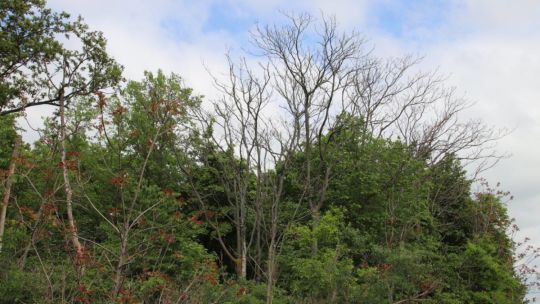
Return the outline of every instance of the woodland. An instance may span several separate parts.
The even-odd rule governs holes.
[[[381,58],[360,33],[341,31],[334,17],[290,14],[284,24],[258,25],[251,33],[251,53],[238,56],[223,52],[228,69],[223,75],[207,67],[220,97],[210,99],[186,86],[180,72],[146,71],[142,79],[126,80],[121,65],[108,54],[103,33],[91,29],[82,19],[49,9],[43,0],[2,0],[0,8],[0,303],[338,303],[403,304],[408,303],[485,304],[528,303],[526,296],[536,270],[532,264],[539,250],[512,236],[519,229],[508,215],[506,206],[513,198],[510,193],[480,178],[500,157],[493,144],[506,133],[476,120],[462,118],[471,104],[445,83],[445,76],[420,69],[421,57]],[[25,120],[27,108],[53,108],[34,143],[24,142],[17,121]]]

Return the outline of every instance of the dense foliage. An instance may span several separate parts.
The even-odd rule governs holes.
[[[254,113],[250,102],[245,112],[226,109],[205,117],[203,98],[184,85],[180,76],[159,71],[115,89],[115,94],[74,95],[70,106],[49,118],[34,145],[25,144],[14,160],[11,156],[17,138],[13,116],[0,116],[0,166],[3,172],[0,194],[4,198],[8,178],[12,183],[0,256],[0,303],[418,303],[522,303],[527,290],[523,278],[515,269],[515,243],[507,234],[512,224],[506,212],[505,193],[484,186],[484,191],[475,193],[458,154],[448,149],[436,160],[431,153],[419,153],[420,142],[376,133],[368,122],[369,116],[345,110],[336,115],[333,125],[321,128],[318,136],[298,140],[266,166],[251,160],[271,151],[257,131],[249,119],[233,113]],[[48,12],[39,1],[32,2],[33,10],[14,0],[1,4],[3,20],[15,13],[25,15],[32,36],[42,17],[56,23],[49,30],[64,30],[64,15]],[[24,55],[39,61],[61,47],[45,31],[43,37],[24,42]],[[10,81],[1,78],[1,109],[12,109],[21,100],[12,100],[20,91],[38,83],[18,81],[21,73]],[[249,130],[237,142],[213,140],[232,131],[226,127],[234,118],[239,120],[238,130]],[[99,89],[117,82],[114,63],[104,54],[100,58],[108,62]],[[10,52],[11,44],[2,36],[2,52]],[[16,165],[15,175],[9,176],[7,169],[13,161]],[[10,3],[17,9],[14,13],[4,13]],[[72,202],[74,221],[72,225],[68,209]],[[244,147],[257,151],[245,157]],[[305,119],[294,121],[305,126],[308,115]]]

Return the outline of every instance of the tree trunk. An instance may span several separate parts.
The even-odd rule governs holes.
[[[72,199],[73,193],[69,178],[68,171],[66,152],[66,133],[65,110],[65,106],[64,93],[61,89],[59,98],[60,110],[60,118],[61,124],[60,128],[61,152],[61,162],[63,174],[64,184],[64,189],[66,196],[66,209],[68,220],[68,227],[72,243],[74,248],[76,252],[77,258],[81,258],[83,254],[83,248],[79,240],[77,229],[73,214],[72,203]]]
[[[123,269],[125,264],[127,260],[127,248],[128,242],[127,231],[122,234],[121,239],[121,243],[119,255],[119,259],[117,265],[115,273],[114,282],[113,299],[116,299],[122,287],[123,283]]]
[[[240,259],[241,263],[241,267],[240,278],[241,279],[245,280],[247,277],[247,249],[245,235],[244,238],[242,240],[242,250]]]
[[[320,212],[318,206],[311,206],[311,212],[312,218],[311,229],[314,236],[317,229],[320,221]],[[312,246],[311,251],[313,257],[317,256],[318,250],[318,241],[316,237],[313,237],[312,243],[311,246]]]
[[[247,244],[246,240],[247,236],[246,221],[246,205],[244,195],[240,200],[239,212],[238,213],[237,244],[237,270],[236,268],[237,275],[240,280],[245,280],[247,276]]]
[[[21,137],[17,136],[11,158],[8,171],[5,182],[4,193],[2,204],[2,208],[0,216],[0,253],[2,252],[3,244],[3,239],[5,223],[8,205],[9,205],[10,193],[11,195],[12,178],[11,178],[15,171],[16,163],[18,156],[19,150],[21,143]]]
[[[266,303],[268,304],[272,304],[273,300],[273,289],[274,285],[275,269],[275,243],[273,238],[269,247],[268,257],[267,274],[267,280]]]
[[[238,279],[243,280],[245,280],[247,276],[247,246],[245,237],[244,233],[242,233],[243,228],[241,226],[240,229],[240,233],[238,233],[239,238],[237,241],[237,251],[238,253],[235,258],[235,268]]]

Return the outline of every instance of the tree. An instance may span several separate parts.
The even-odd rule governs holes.
[[[106,41],[101,32],[90,31],[80,18],[75,21],[69,21],[67,13],[53,13],[50,9],[46,9],[44,1],[27,1],[12,0],[2,4],[0,13],[2,29],[0,45],[2,52],[7,55],[2,59],[1,73],[0,116],[22,111],[26,108],[39,105],[51,105],[59,107],[60,127],[60,150],[69,227],[73,246],[78,256],[83,256],[83,247],[79,240],[76,224],[72,209],[72,198],[73,194],[67,164],[65,110],[74,99],[94,93],[101,89],[116,85],[120,80],[122,68],[106,53]],[[80,46],[76,48],[67,48],[58,40],[57,35],[64,35],[66,40],[75,39]]]
[[[21,144],[22,139],[18,135],[15,140],[13,151],[7,172],[2,178],[3,186],[3,197],[1,209],[0,214],[0,254],[2,251],[3,239],[5,224],[7,210],[11,196],[12,181],[15,170]]]
[[[22,111],[26,108],[41,105],[49,105],[61,107],[62,99],[66,107],[74,97],[92,94],[98,90],[113,86],[119,82],[122,68],[106,53],[106,41],[101,32],[91,31],[81,18],[71,22],[67,13],[56,13],[45,7],[45,1],[37,0],[28,1],[20,0],[3,1],[0,7],[0,116]],[[66,47],[63,43],[68,41],[73,45],[79,45],[75,48]]]

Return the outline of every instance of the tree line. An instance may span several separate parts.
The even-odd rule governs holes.
[[[0,303],[506,303],[524,303],[537,252],[535,248],[511,238],[516,227],[505,208],[512,195],[476,177],[500,158],[492,146],[505,133],[487,126],[482,121],[461,119],[469,104],[436,73],[420,71],[417,57],[381,58],[376,56],[359,33],[341,31],[334,18],[304,14],[286,15],[286,24],[259,26],[250,35],[257,62],[227,54],[228,74],[212,78],[221,97],[209,101],[185,85],[180,75],[146,71],[142,80],[123,81],[122,66],[107,54],[104,34],[91,30],[82,19],[49,10],[43,0],[10,0],[0,3],[0,116],[2,203],[0,227]],[[33,144],[23,143],[15,122],[30,107],[47,105],[55,108]]]

